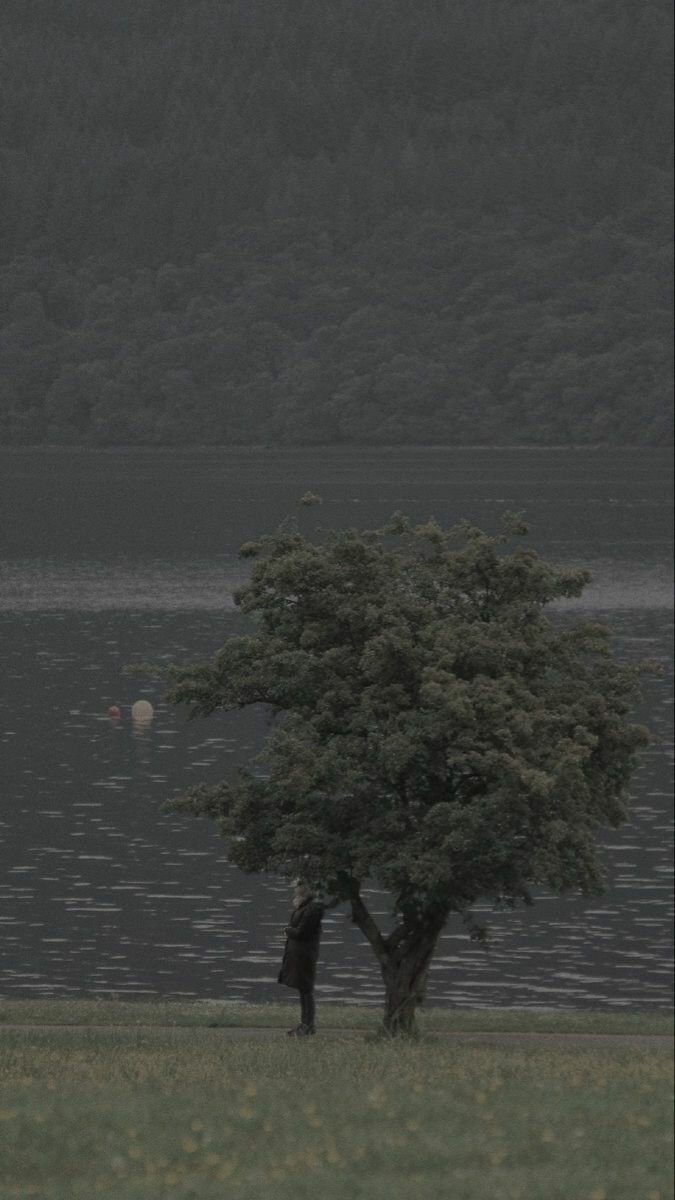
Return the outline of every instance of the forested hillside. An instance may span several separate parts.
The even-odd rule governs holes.
[[[656,443],[669,436],[671,231],[670,2],[664,0],[1,0],[0,22],[0,440],[3,444],[366,443]]]

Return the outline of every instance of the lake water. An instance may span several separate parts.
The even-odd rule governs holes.
[[[0,996],[110,995],[269,1000],[291,997],[275,983],[290,904],[286,881],[245,875],[227,863],[224,847],[209,823],[159,812],[163,800],[193,782],[227,777],[263,744],[264,722],[260,713],[231,714],[193,723],[161,702],[161,685],[122,674],[127,662],[207,659],[226,637],[245,628],[230,595],[247,570],[235,555],[238,545],[295,514],[303,529],[378,525],[396,509],[449,523],[465,517],[494,532],[505,508],[523,510],[531,526],[528,542],[553,563],[587,566],[594,578],[584,597],[563,607],[598,616],[613,628],[615,651],[624,659],[657,658],[665,668],[662,679],[648,678],[637,717],[657,734],[633,781],[631,824],[601,837],[611,886],[599,901],[540,894],[533,910],[489,916],[494,938],[489,952],[469,942],[458,923],[449,922],[430,973],[429,1002],[462,1006],[661,1008],[671,1003],[672,841],[672,622],[670,464],[667,453],[653,450],[332,450],[328,451],[0,452],[0,757]],[[339,907],[325,917],[318,995],[345,1002],[379,1002],[382,992],[378,969],[364,940]],[[157,711],[150,727],[133,726],[129,705],[140,696],[151,700]],[[296,501],[308,488],[324,497],[321,508],[299,509]],[[387,896],[373,889],[371,907],[389,924]],[[111,703],[123,709],[119,723],[106,716]]]

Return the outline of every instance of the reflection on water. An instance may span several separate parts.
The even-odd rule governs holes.
[[[48,559],[27,560],[7,560],[0,562],[0,611],[101,611],[127,609],[138,611],[220,611],[233,608],[232,592],[244,580],[244,574],[236,562],[219,564],[197,560],[176,564],[168,561],[150,560],[133,564],[123,560],[111,563],[94,560],[58,563]]]
[[[238,560],[233,557],[220,563],[189,559],[179,564],[159,560],[111,563],[93,561],[58,564],[48,560],[0,562],[0,611],[61,611],[100,612],[125,609],[137,611],[195,611],[220,612],[234,609],[233,593],[247,576]],[[672,569],[666,556],[657,561],[617,562],[609,558],[576,556],[559,545],[548,552],[547,560],[561,567],[580,567],[589,571],[592,579],[580,598],[564,602],[566,607],[585,609],[611,608],[622,609],[668,607],[672,602]]]
[[[13,780],[12,807],[3,806],[0,851],[6,865],[0,886],[3,954],[0,993],[6,996],[106,994],[272,1000],[281,995],[276,980],[291,892],[283,880],[245,876],[230,865],[210,823],[158,811],[163,800],[193,782],[223,778],[261,744],[265,724],[262,713],[222,715],[194,723],[161,703],[161,687],[121,675],[122,664],[149,658],[183,661],[206,655],[242,621],[238,614],[110,613],[3,614],[0,621],[6,667],[2,743],[3,773]],[[471,1006],[526,1005],[537,1007],[662,1007],[669,1003],[671,982],[670,923],[672,813],[668,791],[670,679],[648,680],[642,719],[647,719],[662,741],[650,747],[635,779],[632,824],[603,838],[612,887],[601,902],[542,896],[533,910],[491,916],[495,939],[489,952],[469,942],[457,924],[449,923],[431,973],[429,1001]],[[382,991],[378,971],[360,935],[340,908],[327,914],[319,980],[321,996],[346,1002],[380,1002]],[[598,614],[615,628],[621,657],[654,657],[669,665],[670,613],[653,611]],[[131,703],[144,696],[154,704],[155,720],[142,726],[131,720]],[[390,921],[386,895],[373,891],[370,903],[385,925]],[[111,721],[106,712],[112,701],[122,709],[120,721]]]

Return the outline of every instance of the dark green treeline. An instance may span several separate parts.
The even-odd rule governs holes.
[[[671,105],[669,95],[670,4],[657,0],[217,0],[1,0],[0,15],[0,437],[3,444],[335,443],[657,443],[669,436]]]

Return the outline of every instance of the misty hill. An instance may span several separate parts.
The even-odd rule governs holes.
[[[1,443],[165,444],[202,443],[505,443],[596,442],[657,444],[669,436],[671,204],[670,3],[654,0],[214,0],[4,0],[0,9],[0,439]]]

